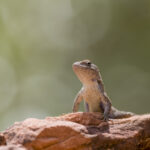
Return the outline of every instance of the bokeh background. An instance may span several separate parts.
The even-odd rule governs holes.
[[[16,121],[20,121],[30,117],[43,118],[47,116],[53,116],[71,112],[74,97],[80,88],[81,84],[75,75],[72,70],[72,63],[78,60],[89,59],[99,66],[104,82],[106,91],[111,99],[114,106],[122,110],[131,111],[140,114],[150,112],[150,61],[150,1],[146,0],[122,0],[88,0],[84,1],[78,0],[20,0],[1,0],[0,3],[0,130],[4,130]]]

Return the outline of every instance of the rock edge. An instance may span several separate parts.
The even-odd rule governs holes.
[[[79,112],[77,113],[72,113],[64,115],[57,117],[48,117],[42,120],[38,119],[32,118],[27,119],[21,122],[17,122],[12,126],[0,134],[0,150],[10,150],[10,146],[12,150],[72,150],[99,150],[97,149],[106,150],[106,149],[113,150],[128,150],[126,149],[135,150],[139,149],[146,150],[150,149],[150,114],[144,115],[136,115],[132,117],[124,119],[114,119],[107,121],[109,122],[104,122],[100,113],[87,113]]]

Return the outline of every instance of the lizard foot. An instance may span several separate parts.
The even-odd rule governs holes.
[[[108,115],[104,114],[103,117],[104,121],[109,121],[109,119]]]

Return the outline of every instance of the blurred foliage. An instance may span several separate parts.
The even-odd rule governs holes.
[[[0,3],[0,131],[17,121],[23,120],[28,117],[32,117],[43,118],[47,116],[59,115],[63,113],[71,112],[74,97],[80,88],[81,84],[73,73],[71,66],[74,61],[85,59],[89,59],[99,66],[105,84],[106,90],[111,99],[114,106],[122,110],[132,111],[136,113],[148,113],[150,102],[150,69],[149,65],[150,61],[150,1],[144,0],[141,1],[137,0],[127,1],[113,0],[88,0],[84,1],[76,0],[43,0],[24,0],[20,1],[16,0],[1,0]]]

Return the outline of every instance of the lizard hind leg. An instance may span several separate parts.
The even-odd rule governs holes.
[[[134,113],[130,112],[120,111],[113,107],[112,108],[110,114],[109,113],[109,118],[114,119],[118,119],[127,118],[132,116],[135,115]]]

